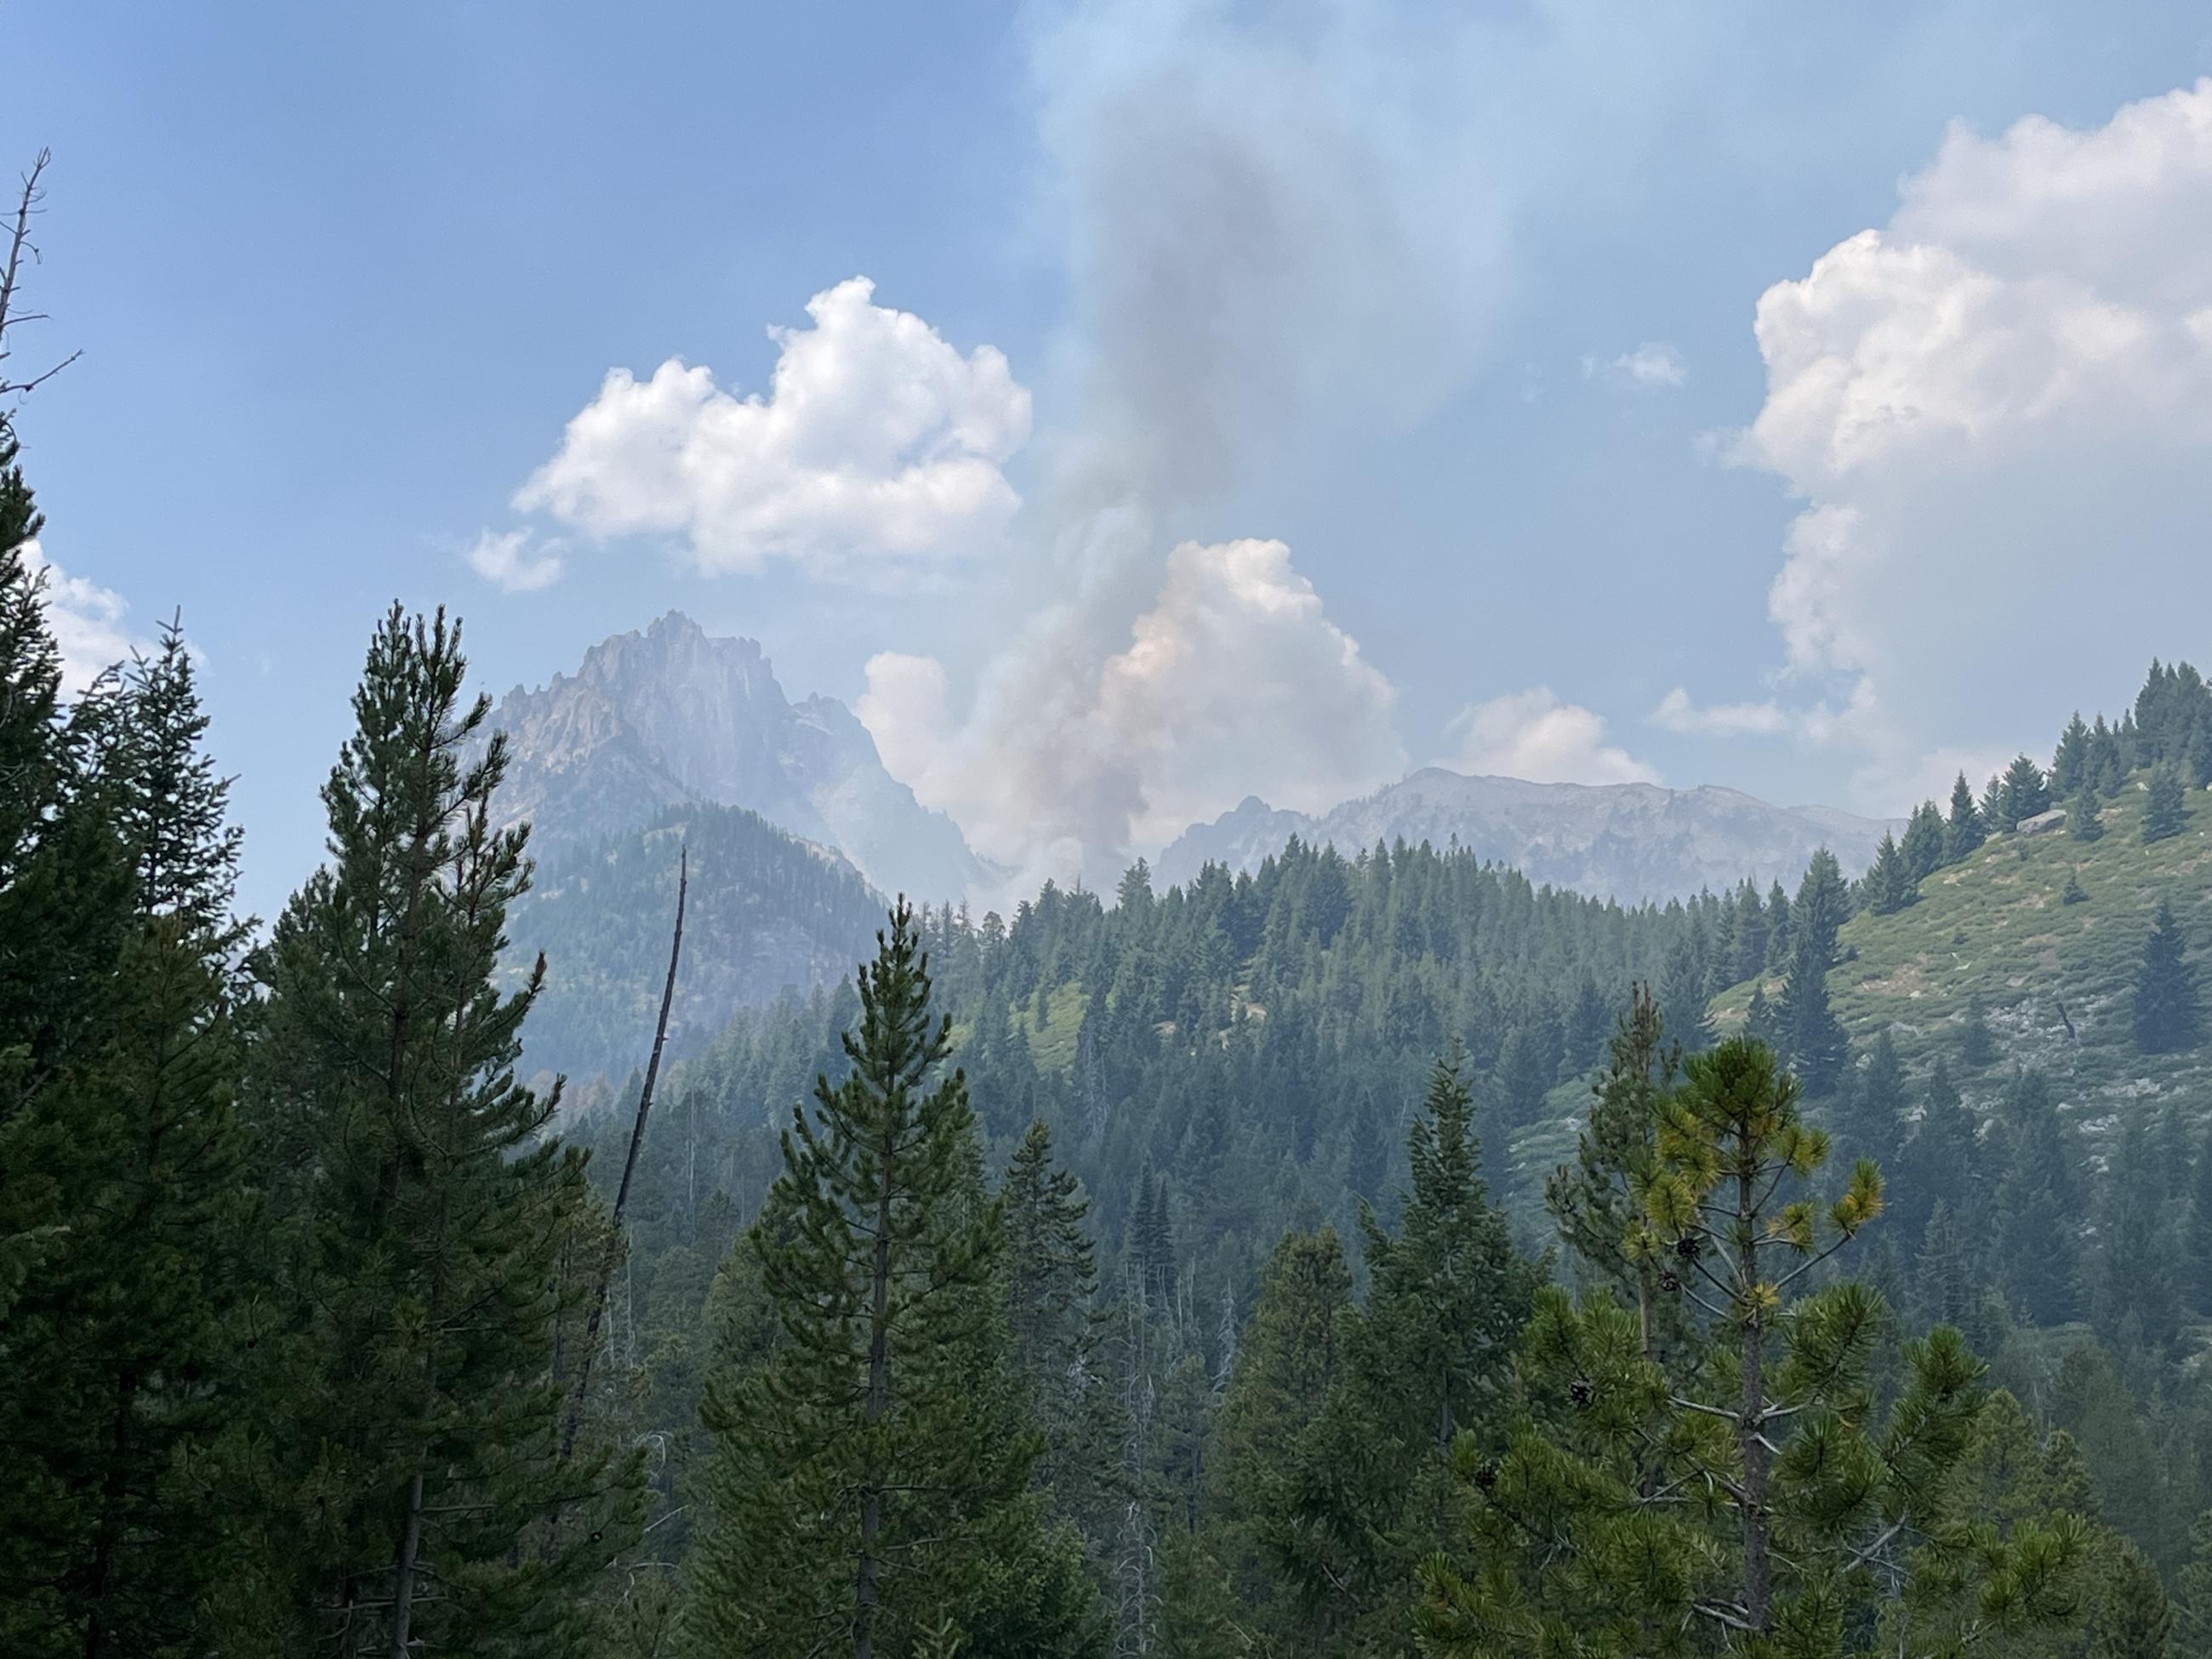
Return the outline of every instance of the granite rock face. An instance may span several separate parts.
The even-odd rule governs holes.
[[[529,818],[541,858],[647,824],[667,807],[695,803],[746,808],[786,830],[840,853],[883,893],[904,892],[919,901],[957,898],[990,873],[949,817],[925,808],[884,768],[871,736],[843,703],[823,696],[790,702],[757,641],[710,636],[692,619],[672,611],[643,631],[614,635],[589,650],[578,670],[532,690],[518,686],[498,703],[490,724],[507,734],[512,761],[496,803],[508,822]]]

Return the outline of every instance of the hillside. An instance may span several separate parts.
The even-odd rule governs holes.
[[[527,1069],[619,1077],[644,1060],[665,976],[680,844],[689,843],[690,878],[684,955],[669,1032],[672,1056],[698,1051],[741,1010],[768,1006],[788,990],[802,994],[850,974],[883,920],[883,903],[857,872],[835,854],[788,836],[755,813],[726,806],[696,805],[665,809],[650,825],[559,854],[540,868],[534,887],[510,913],[510,976],[521,974],[539,951],[548,960],[545,988],[524,1034]]]
[[[1923,884],[1919,901],[1893,915],[1861,912],[1838,935],[1844,959],[1829,975],[1832,1003],[1856,1043],[1872,1041],[1886,1025],[1908,1065],[1923,1065],[1947,1054],[1969,1098],[1992,1097],[2014,1064],[2045,1070],[2078,1121],[2095,1126],[2140,1099],[2199,1093],[2212,1074],[2207,1050],[2160,1056],[2140,1054],[2132,1040],[2130,996],[2157,903],[2166,899],[2193,943],[2212,938],[2212,797],[2192,790],[2188,825],[2179,836],[2145,847],[2139,833],[2147,793],[2139,778],[2102,810],[2103,837],[2086,843],[2063,830],[2028,837],[2015,832],[1994,838],[1961,864],[1937,871]],[[1996,1058],[1980,1068],[1964,1064],[1966,1028],[1977,1005],[1984,1011]],[[1746,981],[1718,999],[1716,1017],[1727,1027],[1742,1021],[1753,987]],[[2087,897],[2063,902],[2070,875]],[[1767,995],[1779,994],[1779,979],[1767,980]]]
[[[1350,854],[1382,844],[1455,846],[1517,870],[1534,882],[1630,903],[1689,896],[1701,890],[1721,891],[1748,878],[1763,888],[1775,880],[1794,884],[1819,847],[1830,847],[1849,874],[1865,868],[1884,832],[1902,827],[1823,807],[1782,807],[1719,787],[1675,791],[1646,784],[1541,784],[1428,768],[1380,792],[1316,817],[1273,808],[1254,797],[1208,825],[1194,825],[1160,854],[1156,872],[1162,882],[1185,883],[1210,860],[1242,873],[1284,848],[1292,836]]]
[[[793,835],[836,848],[880,889],[930,897],[958,896],[986,872],[955,824],[942,814],[927,811],[884,768],[870,735],[842,702],[819,695],[791,703],[757,641],[710,636],[692,619],[672,611],[646,629],[612,636],[588,650],[579,670],[532,690],[518,686],[499,702],[489,724],[509,736],[511,763],[497,800],[507,820],[530,819],[540,851],[582,845],[643,824],[666,805],[702,803],[749,809]]]

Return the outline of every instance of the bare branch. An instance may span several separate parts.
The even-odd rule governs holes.
[[[51,151],[42,149],[22,179],[13,219],[8,231],[4,258],[0,258],[0,364],[4,364],[13,350],[8,341],[9,331],[21,325],[46,320],[46,313],[20,310],[21,282],[27,258],[31,265],[40,263],[40,250],[31,236],[33,220],[41,210],[44,192],[40,180],[51,161]],[[0,368],[0,398],[27,395],[75,362],[82,354],[74,351],[56,363],[22,380],[12,379]],[[0,410],[0,423],[5,423],[5,412]]]

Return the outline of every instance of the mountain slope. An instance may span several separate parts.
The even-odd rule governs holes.
[[[558,675],[539,690],[514,689],[498,704],[490,725],[508,733],[512,762],[497,800],[509,821],[530,818],[541,856],[644,824],[665,805],[704,803],[750,809],[794,835],[837,849],[882,890],[933,898],[958,896],[987,872],[949,817],[927,810],[884,769],[870,735],[843,704],[823,696],[790,703],[757,641],[710,637],[691,619],[672,611],[645,630],[612,636],[590,649],[574,676]]]
[[[1735,791],[1711,787],[1677,791],[1649,785],[1538,784],[1429,768],[1364,799],[1349,802],[1319,817],[1273,809],[1254,797],[1211,824],[1194,826],[1161,854],[1156,872],[1162,883],[1186,884],[1210,860],[1247,872],[1295,836],[1349,854],[1382,843],[1456,845],[1523,872],[1532,881],[1633,903],[1727,889],[1748,876],[1763,887],[1776,879],[1794,884],[1814,850],[1826,844],[1851,873],[1869,865],[1883,832],[1902,826],[1828,809],[1778,807]]]
[[[690,880],[684,950],[669,1031],[672,1054],[693,1053],[726,1027],[738,1010],[769,1004],[787,990],[802,994],[850,974],[883,920],[883,903],[855,871],[834,854],[797,840],[750,811],[699,804],[665,809],[651,824],[562,852],[541,866],[532,890],[509,912],[510,979],[520,976],[540,951],[547,960],[546,986],[523,1034],[530,1070],[620,1076],[645,1060],[664,983],[676,900],[679,847],[689,846]]]
[[[2192,791],[2184,833],[2146,847],[2139,836],[2146,795],[2137,781],[2103,810],[2101,839],[2084,843],[2065,831],[1996,836],[1961,864],[1939,870],[1923,884],[1919,901],[1893,915],[1857,915],[1838,933],[1844,960],[1828,976],[1832,1004],[1856,1042],[1870,1041],[1886,1026],[1907,1061],[1923,1064],[1946,1054],[1970,1097],[1991,1095],[2014,1064],[2044,1069],[2073,1112],[2092,1123],[2142,1098],[2201,1094],[2212,1076],[2212,1050],[2148,1056],[2133,1042],[2131,995],[2146,938],[2160,900],[2169,901],[2197,955],[2212,937],[2212,796]],[[1997,1059],[1979,1070],[1966,1064],[1965,1037],[1971,1009],[1984,1009]],[[1729,1027],[1742,1020],[1753,988],[1747,982],[1717,1002],[1717,1018]],[[2063,901],[2069,875],[2086,896],[2069,905]],[[1778,994],[1779,981],[1767,981],[1768,997]]]

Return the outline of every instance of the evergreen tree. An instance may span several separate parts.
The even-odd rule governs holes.
[[[2171,1632],[2177,1659],[2203,1659],[2203,1656],[2212,1655],[2212,1509],[2197,1515],[2190,1528],[2190,1552],[2187,1562],[2176,1575]]]
[[[1963,771],[1958,775],[1951,797],[1949,814],[1946,828],[1946,861],[1955,864],[1965,860],[1984,842],[1989,830]]]
[[[1002,1206],[981,1192],[974,1115],[961,1073],[945,1073],[951,1021],[930,1018],[931,982],[910,908],[901,902],[860,981],[860,1019],[844,1042],[850,1070],[841,1083],[817,1080],[812,1114],[794,1107],[768,1214],[781,1224],[756,1224],[747,1242],[779,1329],[759,1364],[711,1383],[706,1419],[715,1442],[710,1486],[716,1519],[700,1540],[684,1631],[692,1650],[704,1654],[905,1653],[950,1626],[965,1655],[1089,1653],[1101,1640],[1076,1552],[1048,1538],[1028,1486],[1037,1437],[1024,1424],[998,1285],[1006,1238]]]
[[[1647,1188],[1643,1224],[1669,1257],[1669,1279],[1713,1318],[1711,1341],[1663,1366],[1644,1355],[1632,1316],[1607,1293],[1572,1304],[1559,1290],[1545,1291],[1524,1342],[1522,1370],[1540,1411],[1499,1457],[1463,1436],[1455,1459],[1474,1497],[1477,1568],[1443,1554],[1425,1564],[1419,1626],[1425,1650],[1449,1659],[1506,1654],[1672,1655],[1738,1650],[1826,1659],[1900,1595],[1933,1626],[1942,1619],[1937,1595],[1960,1577],[2038,1595],[2075,1565],[2079,1534],[1978,1542],[1971,1557],[1916,1562],[1908,1539],[1936,1519],[1937,1492],[1966,1445],[1978,1401],[1978,1369],[1954,1331],[1939,1330],[1909,1349],[1903,1394],[1886,1417],[1875,1412],[1863,1384],[1882,1310],[1864,1287],[1844,1280],[1809,1294],[1791,1288],[1880,1212],[1880,1175],[1863,1162],[1823,1220],[1781,1189],[1816,1172],[1827,1146],[1798,1116],[1796,1088],[1760,1046],[1739,1039],[1686,1061],[1685,1084],[1662,1106],[1657,1176]]]
[[[2191,1183],[2184,1225],[2183,1269],[2189,1306],[2202,1316],[2212,1312],[2212,1136],[2199,1143],[2191,1169]],[[2208,1603],[2207,1613],[2212,1614],[2212,1603]]]
[[[295,1654],[323,1648],[550,1654],[581,1651],[582,1590],[635,1527],[627,1467],[559,1458],[556,1333],[574,1303],[556,1267],[586,1202],[582,1158],[545,1133],[556,1104],[515,1083],[518,1033],[544,976],[542,962],[513,994],[495,988],[506,908],[529,880],[523,830],[494,830],[491,801],[507,763],[504,740],[494,735],[471,759],[489,704],[461,701],[465,669],[457,627],[406,618],[396,606],[376,632],[354,704],[357,724],[325,787],[332,855],[288,904],[258,963],[268,990],[248,1097],[268,1206],[276,1327],[265,1383],[283,1420],[261,1471],[263,1559],[230,1586],[229,1639],[238,1650]],[[578,1494],[558,1526],[544,1522],[568,1494]]]
[[[1916,1285],[1920,1316],[1925,1325],[1947,1325],[1963,1329],[1970,1323],[1974,1299],[1970,1275],[1958,1230],[1944,1201],[1938,1198],[1923,1237],[1916,1273]]]
[[[1546,1205],[1567,1248],[1601,1280],[1616,1285],[1633,1304],[1647,1350],[1676,1322],[1658,1286],[1659,1267],[1648,1251],[1636,1250],[1642,1194],[1655,1168],[1658,1103],[1674,1084],[1680,1051],[1665,1043],[1663,1015],[1645,988],[1638,985],[1611,1042],[1608,1068],[1595,1087],[1595,1100],[1578,1137],[1576,1164],[1559,1166],[1546,1183]]]
[[[2062,890],[2061,898],[2062,904],[2070,906],[2087,902],[2089,895],[2080,883],[2078,871],[2069,871],[2067,884]]]
[[[2141,839],[2146,846],[2179,836],[2186,826],[2188,813],[2181,771],[2178,766],[2169,763],[2155,766],[2151,774],[2144,811],[2141,822]]]
[[[1932,800],[1924,802],[1913,811],[1899,845],[1907,873],[1916,890],[1945,862],[1946,830],[1942,812]]]
[[[1660,985],[1660,1006],[1668,1012],[1669,1029],[1675,1033],[1679,1046],[1686,1053],[1701,1052],[1714,1042],[1717,1032],[1711,1012],[1706,964],[1698,946],[1703,941],[1694,934],[1670,953]]]
[[[2067,799],[2089,783],[2092,733],[2076,709],[2061,734],[2047,781],[2051,796]]]
[[[1039,1120],[1031,1122],[1009,1166],[1001,1193],[1006,1229],[1006,1297],[1012,1346],[1010,1359],[1044,1444],[1033,1473],[1054,1515],[1077,1527],[1094,1559],[1103,1559],[1121,1496],[1115,1465],[1126,1429],[1101,1354],[1095,1249],[1084,1224],[1090,1206],[1073,1175],[1054,1163],[1049,1129]]]
[[[1839,868],[1832,854],[1823,848],[1814,855],[1792,907],[1790,965],[1777,1017],[1786,1054],[1802,1086],[1818,1097],[1832,1090],[1849,1054],[1846,1036],[1829,1003],[1826,977],[1836,957],[1838,932],[1847,915],[1848,902]]]
[[[1846,1149],[1856,1158],[1870,1158],[1888,1168],[1899,1161],[1904,1133],[1903,1116],[1908,1097],[1904,1066],[1889,1029],[1886,1026],[1876,1038],[1865,1065],[1850,1076],[1849,1088],[1839,1095],[1835,1121]]]
[[[1768,948],[1765,965],[1769,973],[1786,972],[1791,950],[1790,900],[1779,879],[1772,884],[1768,895],[1766,908],[1769,923]]]
[[[1901,1230],[1917,1237],[1932,1223],[1934,1205],[1943,1201],[1969,1234],[1978,1227],[1987,1202],[1981,1188],[1983,1163],[1976,1120],[1963,1105],[1946,1061],[1938,1057],[1923,1089],[1919,1121],[1899,1163],[1891,1194]]]
[[[1297,1511],[1299,1547],[1292,1572],[1330,1620],[1380,1638],[1405,1630],[1414,1563],[1440,1545],[1451,1488],[1445,1455],[1456,1433],[1494,1426],[1511,1395],[1514,1340],[1530,1309],[1538,1275],[1515,1251],[1504,1216],[1488,1201],[1462,1054],[1455,1051],[1433,1067],[1424,1106],[1407,1137],[1412,1181],[1395,1236],[1362,1209],[1370,1286],[1365,1308],[1348,1320],[1346,1379],[1320,1425]]]
[[[10,1473],[29,1486],[9,1492],[11,1525],[26,1528],[38,1512],[37,1488],[75,1496],[40,1523],[47,1584],[9,1596],[0,1625],[9,1653],[184,1653],[208,1640],[201,1600],[222,1566],[221,1517],[203,1479],[210,1445],[240,1408],[223,1318],[246,1277],[236,1259],[241,1147],[233,1104],[240,1059],[231,963],[244,933],[228,915],[239,837],[225,823],[227,787],[199,747],[205,726],[182,635],[171,625],[154,658],[137,659],[95,699],[99,763],[109,792],[111,820],[133,869],[134,917],[83,1063],[39,1097],[22,1126],[68,1226],[68,1249],[54,1253],[11,1314],[0,1398],[0,1437],[15,1448]]]
[[[1905,858],[1893,836],[1886,832],[1879,847],[1875,861],[1863,879],[1866,907],[1877,915],[1895,915],[1917,901],[1919,894]]]
[[[2024,754],[2016,757],[1999,780],[1995,791],[1996,810],[1990,816],[1990,830],[2010,831],[2024,820],[2051,810],[2051,791],[2042,771],[2029,757]]]
[[[2009,1105],[2012,1160],[1996,1193],[1997,1259],[2002,1285],[2017,1308],[2039,1324],[2060,1324],[2075,1316],[2079,1253],[2076,1223],[2081,1201],[2065,1134],[2047,1083],[2038,1073],[2028,1073],[2015,1084]]]
[[[2068,809],[2067,828],[2070,837],[2086,843],[2101,839],[2104,833],[2102,817],[2103,802],[2093,786],[2086,783],[2071,798]]]
[[[1298,1513],[1312,1431],[1346,1370],[1338,1333],[1351,1300],[1352,1279],[1337,1233],[1326,1226],[1316,1233],[1287,1233],[1270,1257],[1219,1414],[1211,1475],[1221,1538],[1217,1552],[1244,1613],[1237,1623],[1285,1651],[1316,1652],[1329,1617],[1326,1602],[1304,1593],[1297,1575],[1308,1549]]]
[[[2089,1659],[2166,1659],[2173,1614],[2157,1571],[2134,1548],[2123,1548],[2118,1554],[2117,1570],[2103,1586],[2095,1616],[2096,1633],[2088,1648]]]
[[[2185,940],[2170,903],[2161,898],[2137,973],[2133,998],[2134,1031],[2137,1046],[2147,1054],[2171,1053],[2195,1047],[2202,1034],[2203,1013],[2194,967],[2186,961]]]
[[[1978,995],[1969,999],[1962,1017],[1960,1043],[1960,1062],[1969,1069],[1978,1070],[1987,1066],[1996,1058],[1996,1041],[1988,1021],[1986,1009]]]

